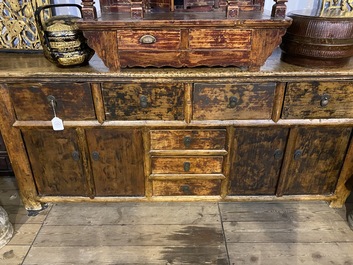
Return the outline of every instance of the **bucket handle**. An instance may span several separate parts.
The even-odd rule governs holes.
[[[34,13],[35,19],[39,28],[42,33],[47,46],[48,46],[49,49],[51,49],[50,42],[47,35],[45,32],[42,20],[40,15],[43,10],[48,9],[59,7],[76,7],[79,9],[81,17],[82,19],[82,8],[80,5],[76,4],[71,4],[67,3],[69,4],[53,4],[40,6],[36,9]]]
[[[44,32],[44,29],[42,20],[40,16],[41,12],[46,9],[60,7],[76,7],[79,9],[81,17],[82,19],[82,8],[80,5],[76,4],[50,4],[52,5],[47,5],[39,6],[34,13],[35,17],[35,19],[37,22],[39,26],[41,31]]]

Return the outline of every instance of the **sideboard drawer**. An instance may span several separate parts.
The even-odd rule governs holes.
[[[211,130],[150,130],[151,150],[225,150],[226,130],[222,129],[216,130],[211,129]]]
[[[222,156],[182,156],[172,157],[174,156],[166,157],[152,157],[152,174],[218,174],[222,172],[222,168],[223,158]]]
[[[10,89],[10,93],[17,119],[20,120],[51,120],[54,116],[53,108],[48,99],[48,95],[54,97],[56,115],[63,120],[91,120],[96,119],[93,101],[89,83],[24,83],[26,82],[18,84],[7,84]]]
[[[266,83],[252,84],[248,83],[230,84],[201,84],[194,84],[193,101],[193,119],[198,120],[231,120],[254,119],[271,119],[276,83]]]
[[[162,196],[195,195],[203,196],[212,195],[220,195],[221,184],[221,180],[199,180],[190,179],[186,180],[166,181],[153,181],[153,196]]]
[[[134,52],[137,50],[178,50],[180,45],[181,39],[181,34],[180,30],[118,30],[117,34],[118,36],[118,45],[119,49],[126,50],[133,50]]]
[[[183,107],[184,103],[184,86],[180,83],[167,84],[155,83],[120,83],[108,82],[102,84],[104,106],[107,120],[184,120],[184,111]]]
[[[295,82],[288,83],[284,102],[282,117],[285,119],[298,118],[314,119],[315,118],[353,118],[353,82]]]

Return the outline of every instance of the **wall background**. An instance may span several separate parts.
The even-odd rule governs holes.
[[[295,10],[310,9],[317,6],[320,0],[289,0],[287,4],[287,12],[293,11]],[[67,14],[78,15],[77,11],[75,10],[71,10],[68,8],[60,8],[60,10],[57,10],[57,14]],[[54,0],[54,3],[73,3],[81,4],[81,0]],[[272,0],[265,0],[265,10],[269,11],[271,10],[274,3],[274,1]],[[99,17],[100,15],[100,11],[99,0],[95,0],[95,4],[97,11]]]

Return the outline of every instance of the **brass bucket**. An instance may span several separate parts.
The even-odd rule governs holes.
[[[78,29],[76,22],[80,17],[69,15],[62,15],[54,16],[46,20],[44,18],[41,14],[43,10],[59,7],[74,7],[78,8],[82,18],[82,6],[75,4],[54,4],[52,5],[48,5],[40,6],[35,12],[35,19],[43,48],[44,56],[51,62],[60,67],[77,66],[87,64],[94,54],[94,51],[87,44],[86,38],[83,35],[82,31]]]

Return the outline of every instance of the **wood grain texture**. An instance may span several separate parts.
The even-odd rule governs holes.
[[[120,64],[118,56],[117,34],[115,30],[95,31],[97,30],[87,30],[83,32],[83,33],[89,45],[99,56],[104,62],[107,67],[113,71],[120,69]],[[112,42],[116,45],[111,45]]]
[[[134,52],[142,50],[178,50],[180,46],[181,38],[181,30],[132,30],[127,29],[123,30],[117,30],[118,44],[119,50],[130,50]],[[141,43],[141,38],[147,35],[151,36],[155,38],[155,43]]]
[[[294,152],[289,156],[291,160],[288,168],[286,180],[284,186],[284,194],[330,194],[334,192],[335,188],[344,159],[351,133],[351,128],[298,128],[298,137],[294,145]],[[299,152],[297,156],[295,152]]]
[[[286,83],[277,83],[275,94],[274,105],[272,115],[272,119],[274,122],[278,122],[281,117],[283,106],[284,97],[285,95]]]
[[[109,130],[95,129],[91,129],[86,132],[90,155],[90,160],[94,178],[96,196],[122,195],[129,196],[141,196],[145,194],[144,175],[144,156],[141,130],[135,129],[130,130],[114,129]]]
[[[102,124],[105,120],[104,106],[103,101],[100,84],[96,83],[92,83],[91,85],[93,101],[96,115],[97,117],[98,122]]]
[[[71,128],[60,131],[55,131],[48,129],[41,129],[23,130],[22,132],[24,139],[31,164],[36,185],[38,190],[38,194],[43,195],[81,195],[83,196],[88,194],[88,188],[82,165],[80,150],[78,146],[78,138],[75,130]]]
[[[194,84],[193,103],[193,119],[198,120],[231,120],[254,119],[268,119],[271,117],[274,98],[275,87],[276,87],[275,83],[245,84]],[[230,102],[234,98],[234,105]]]
[[[17,177],[17,182],[20,192],[19,192],[25,208],[28,209],[38,210],[42,209],[41,204],[35,200],[37,193],[37,189],[35,185],[30,164],[23,141],[21,133],[17,128],[12,127],[12,125],[16,119],[8,87],[3,84],[0,84],[0,91],[1,95],[0,100],[0,130],[6,145],[8,154],[12,163],[12,167]]]
[[[351,138],[350,144],[346,154],[345,160],[342,168],[340,174],[336,187],[335,192],[334,192],[337,197],[336,199],[331,202],[330,207],[339,208],[341,208],[346,201],[351,192],[353,188],[353,138]]]
[[[155,156],[151,158],[152,169],[152,173],[159,173],[170,174],[177,173],[200,174],[216,174],[222,172],[222,168],[223,156],[201,156],[197,157],[191,156],[181,156],[159,157]],[[188,163],[189,168],[186,168],[186,163]]]
[[[184,86],[180,83],[163,84],[145,83],[132,83],[128,84],[120,83],[103,83],[103,97],[107,120],[183,120],[184,118],[183,106],[184,102]],[[145,105],[141,105],[142,97],[146,98]]]
[[[225,150],[225,144],[226,130],[151,130],[150,132],[151,150],[216,150]]]
[[[234,150],[230,173],[230,186],[229,195],[274,195],[276,192],[279,175],[285,150],[285,146],[287,141],[288,129],[260,128],[235,128],[234,143]]]
[[[91,89],[88,83],[70,83],[61,82],[57,83],[24,83],[10,84],[9,87],[16,114],[17,120],[45,120],[50,121],[54,116],[53,108],[47,98],[50,94],[55,97],[55,110],[57,116],[64,120],[91,120],[96,119],[92,97]]]
[[[322,118],[346,118],[353,117],[353,98],[350,96],[353,92],[353,82],[297,82],[288,84],[285,97],[282,117],[286,119],[295,118],[315,119]],[[324,106],[322,104],[323,96],[328,96],[328,104]]]
[[[251,38],[252,30],[228,29],[189,29],[189,45],[191,49],[220,49],[224,50],[228,49],[249,50],[251,49]]]
[[[202,180],[184,179],[186,180],[164,181],[153,181],[153,196],[172,196],[193,195],[220,195],[221,180]]]
[[[51,211],[44,223],[45,225],[58,226],[64,224],[68,226],[76,226],[80,225],[84,226],[93,225],[97,226],[104,225],[189,225],[212,224],[216,225],[220,221],[217,203],[195,202],[186,202],[182,203],[176,202],[132,203],[134,202],[121,202],[119,203],[107,203],[103,204],[85,203],[61,203],[56,205]]]

